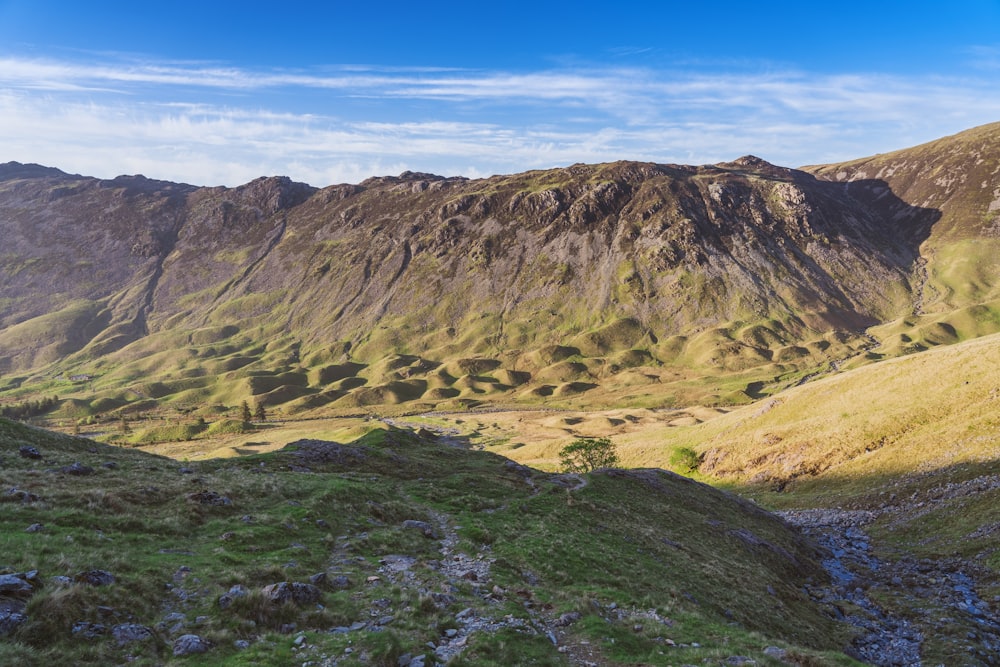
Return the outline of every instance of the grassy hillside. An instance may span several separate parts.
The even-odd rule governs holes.
[[[802,591],[805,582],[825,579],[813,549],[779,520],[734,497],[665,472],[641,470],[562,476],[540,473],[486,453],[468,451],[397,429],[379,430],[349,444],[302,440],[270,454],[183,464],[141,452],[56,435],[0,419],[0,479],[5,492],[0,523],[4,572],[20,576],[24,590],[15,594],[8,576],[0,602],[27,617],[0,641],[0,662],[7,664],[273,664],[313,660],[325,664],[396,664],[402,655],[423,655],[452,665],[716,663],[734,655],[751,656],[760,664],[782,664],[763,650],[776,645],[801,664],[855,664],[839,653],[850,634]],[[174,657],[175,648],[202,648],[206,652]],[[38,460],[19,453],[25,446],[37,449]]]

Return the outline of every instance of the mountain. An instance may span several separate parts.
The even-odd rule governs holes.
[[[1000,127],[995,124],[910,150],[846,164],[792,171],[749,156],[729,163],[698,167],[628,162],[587,165],[474,180],[410,173],[318,189],[280,177],[262,178],[236,188],[203,188],[131,176],[102,181],[17,162],[0,166],[0,382],[11,396],[51,390],[75,391],[68,378],[87,378],[90,407],[126,404],[231,405],[248,398],[289,412],[318,409],[355,411],[368,405],[457,406],[492,401],[574,405],[621,400],[653,407],[687,402],[742,403],[833,364],[876,357],[864,329],[881,325],[900,342],[884,351],[894,353],[998,330],[995,251]]]

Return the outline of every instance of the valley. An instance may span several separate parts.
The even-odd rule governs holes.
[[[0,164],[0,410],[0,452],[5,560],[0,579],[0,662],[37,665],[71,656],[80,664],[251,664],[263,660],[333,665],[532,664],[1000,665],[1000,357],[1000,123],[913,148],[836,165],[786,169],[749,156],[717,165],[692,166],[618,162],[469,180],[410,173],[321,189],[273,176],[235,188],[202,188],[130,176],[101,181],[35,165]],[[559,451],[575,440],[611,439],[622,468],[567,475]],[[88,584],[91,571],[112,571],[115,583]]]

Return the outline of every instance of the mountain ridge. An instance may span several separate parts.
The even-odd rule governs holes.
[[[127,176],[101,181],[16,162],[0,166],[0,223],[7,245],[0,257],[4,286],[0,291],[0,372],[21,376],[55,364],[48,373],[94,372],[130,364],[151,349],[197,347],[188,353],[233,374],[247,396],[293,409],[414,401],[549,400],[607,386],[663,383],[665,367],[685,377],[738,375],[745,385],[780,382],[855,354],[867,345],[866,328],[989,302],[997,296],[995,269],[981,269],[977,289],[955,289],[954,261],[936,261],[959,244],[991,238],[988,231],[954,223],[961,211],[993,204],[963,201],[953,182],[931,172],[903,188],[909,201],[895,195],[903,168],[871,174],[857,165],[789,170],[746,155],[732,162],[697,167],[622,161],[475,179],[414,173],[317,188],[282,177],[262,177],[236,188],[206,188]],[[321,376],[325,365],[352,362],[371,368],[394,355],[420,359],[396,368],[355,376],[356,387],[278,377],[290,373]],[[504,379],[445,368],[465,358],[482,358],[509,374]],[[280,378],[267,384],[283,391],[265,398],[244,382],[251,372]],[[741,400],[725,380],[699,393],[708,402]],[[566,348],[582,367],[567,368],[545,351]],[[992,126],[971,131],[983,144],[1000,135]],[[961,134],[940,150],[951,157],[969,138]],[[997,160],[982,151],[973,170],[977,175]],[[183,362],[174,359],[167,370],[183,373]],[[645,401],[669,400],[655,391]],[[913,154],[928,162],[926,147]],[[510,373],[529,373],[523,383]],[[933,208],[940,190],[943,209]],[[120,378],[107,388],[128,386]]]

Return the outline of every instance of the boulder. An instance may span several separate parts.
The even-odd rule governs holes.
[[[34,590],[31,584],[30,584],[22,578],[12,574],[4,574],[0,576],[0,595],[11,596],[30,596]]]
[[[193,634],[184,634],[173,641],[173,656],[184,656],[194,654],[206,653],[211,647],[210,643],[198,636]]]
[[[300,606],[318,603],[321,598],[321,592],[319,588],[311,584],[295,582],[281,582],[266,586],[263,590],[264,595],[272,602],[279,604],[288,601]]]
[[[149,628],[140,624],[130,623],[116,625],[112,629],[112,634],[119,645],[136,642],[147,641],[153,639],[153,631]]]

